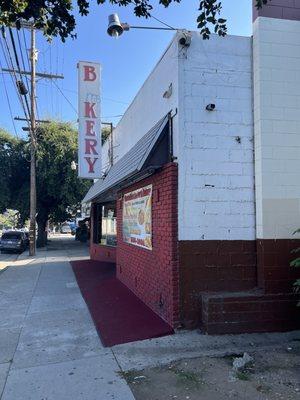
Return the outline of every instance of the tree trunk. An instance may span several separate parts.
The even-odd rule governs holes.
[[[45,247],[47,243],[47,232],[46,230],[48,217],[48,213],[44,212],[39,212],[37,216],[37,223],[38,227],[37,238],[37,247]]]

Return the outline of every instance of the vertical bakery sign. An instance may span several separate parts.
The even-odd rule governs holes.
[[[82,178],[93,179],[101,178],[101,130],[100,107],[100,91],[101,69],[99,63],[87,62],[78,62],[78,69],[79,86],[78,95],[79,132],[78,155],[78,176]]]
[[[152,185],[149,185],[142,188],[125,194],[123,198],[123,240],[128,243],[151,250],[152,250]]]

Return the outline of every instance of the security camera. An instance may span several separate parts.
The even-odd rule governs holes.
[[[216,107],[216,105],[214,104],[209,104],[206,106],[206,110],[209,111],[214,111]]]
[[[180,45],[184,47],[189,47],[191,44],[191,34],[186,31],[182,31],[181,34],[181,35],[178,42],[179,42]]]

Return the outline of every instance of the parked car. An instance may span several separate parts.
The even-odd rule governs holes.
[[[1,248],[1,253],[7,251],[13,251],[21,253],[26,249],[27,245],[27,239],[25,233],[20,231],[9,231],[3,233],[1,239],[0,250]]]
[[[69,225],[67,224],[63,225],[62,224],[60,231],[62,234],[69,234],[71,233],[71,229]]]

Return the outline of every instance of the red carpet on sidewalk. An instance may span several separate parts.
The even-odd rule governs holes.
[[[106,263],[90,260],[84,260],[80,261],[75,261],[71,263],[74,272],[82,294],[86,302],[103,345],[106,347],[129,342],[146,339],[160,337],[174,333],[173,328],[163,320],[149,308],[115,277],[115,265],[111,263]]]

